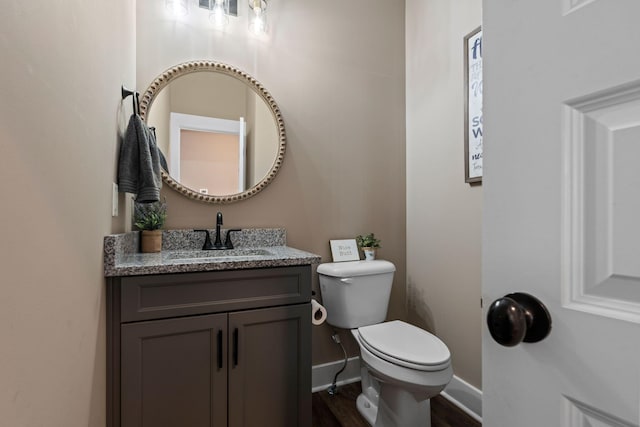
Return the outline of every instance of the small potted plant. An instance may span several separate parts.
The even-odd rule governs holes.
[[[162,228],[165,223],[167,215],[167,203],[158,201],[150,203],[135,203],[134,210],[134,225],[141,230],[141,252],[146,253],[160,252],[162,248]]]
[[[365,256],[365,260],[369,261],[375,259],[376,249],[381,247],[381,241],[375,237],[374,233],[370,233],[366,235],[359,235],[355,238],[358,245],[363,251]]]

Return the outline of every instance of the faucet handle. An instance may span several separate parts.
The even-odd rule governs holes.
[[[228,229],[226,235],[224,247],[225,245],[226,249],[233,249],[234,247],[231,238],[231,233],[234,232],[238,232],[243,231],[240,229]]]
[[[210,250],[214,249],[214,247],[211,241],[210,234],[208,230],[204,229],[195,229],[192,231],[197,232],[203,232],[206,234],[204,243],[202,249],[203,250]]]

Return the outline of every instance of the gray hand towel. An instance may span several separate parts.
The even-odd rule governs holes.
[[[160,170],[160,155],[153,133],[137,114],[133,114],[130,119],[120,151],[118,174],[119,191],[136,194],[136,201],[143,203],[159,201],[160,197],[160,189],[162,184]]]

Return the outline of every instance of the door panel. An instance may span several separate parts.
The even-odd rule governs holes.
[[[483,110],[485,145],[483,187],[483,300],[488,303],[512,292],[525,292],[536,296],[547,306],[553,320],[551,334],[541,342],[506,348],[494,342],[485,326],[483,337],[483,424],[491,427],[578,426],[638,426],[640,422],[640,205],[640,55],[635,54],[640,36],[640,3],[636,0],[593,0],[521,1],[483,0],[483,53],[484,103]]]
[[[310,304],[229,313],[229,336],[231,353],[229,371],[229,427],[310,427],[311,415],[311,364],[310,359],[311,311]],[[237,332],[237,364],[234,355],[234,336]]]
[[[564,238],[563,257],[564,274],[563,279],[565,306],[604,316],[640,323],[640,241],[640,227],[636,226],[640,209],[638,190],[640,186],[640,175],[637,171],[637,162],[640,158],[640,82],[635,82],[565,103],[564,140],[565,148],[563,164],[564,213],[562,234]]]
[[[121,427],[174,427],[179,426],[200,427],[227,426],[227,384],[226,341],[227,313],[221,314],[143,322],[122,325]]]

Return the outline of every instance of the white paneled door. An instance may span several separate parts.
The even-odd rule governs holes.
[[[544,340],[507,347],[499,344],[491,337],[487,323],[483,326],[483,425],[490,427],[598,427],[605,426],[628,427],[640,425],[640,0],[483,0],[484,125],[483,296],[485,317],[492,303],[509,293],[520,292],[533,295],[545,304],[552,319],[552,330]],[[512,330],[503,316],[503,332]]]

